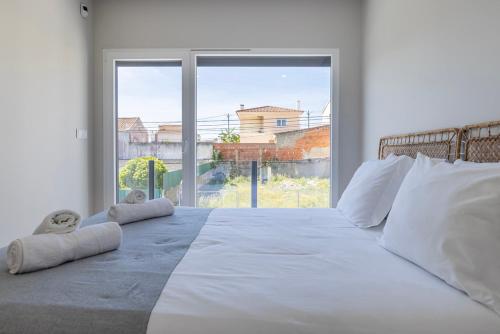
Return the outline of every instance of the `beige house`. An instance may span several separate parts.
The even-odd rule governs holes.
[[[149,138],[148,137],[148,132],[141,120],[140,117],[120,117],[117,122],[118,136],[119,141],[122,141],[132,143],[147,143]]]
[[[182,125],[178,124],[166,124],[162,125],[158,125],[158,131],[156,135],[156,141],[159,142],[182,142]]]
[[[240,143],[275,143],[275,134],[277,133],[300,129],[300,122],[303,112],[302,110],[270,106],[265,106],[245,109],[243,104],[240,109],[236,111],[240,124]]]

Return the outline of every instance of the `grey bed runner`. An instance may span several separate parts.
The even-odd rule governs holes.
[[[123,243],[119,250],[65,264],[51,269],[20,275],[9,275],[5,262],[5,249],[0,250],[0,333],[104,333],[108,334],[146,333],[150,314],[169,277],[203,227],[211,209],[202,209],[178,208],[173,216],[147,220],[122,226],[123,230]],[[97,224],[105,221],[105,215],[101,213],[86,220],[83,225]]]

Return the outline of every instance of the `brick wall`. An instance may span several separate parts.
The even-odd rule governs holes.
[[[323,147],[330,147],[330,126],[323,126],[321,127],[313,128],[305,131],[304,135],[295,142],[295,147],[300,148],[306,151],[309,151],[314,148]]]
[[[276,134],[277,143],[233,143],[229,144],[221,143],[214,144],[214,148],[221,153],[223,160],[230,161],[249,161],[253,160],[262,161],[270,161],[274,160],[281,161],[290,161],[317,158],[329,158],[330,136],[330,126],[322,126],[313,128],[292,131]]]

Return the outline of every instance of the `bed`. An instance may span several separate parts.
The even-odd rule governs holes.
[[[500,333],[500,317],[496,314],[417,266],[381,248],[377,243],[382,227],[359,229],[348,222],[334,209],[199,209],[179,208],[174,216],[123,225],[124,241],[120,250],[38,272],[15,276],[7,274],[3,259],[0,259],[0,333],[190,333],[344,333]],[[499,152],[496,128],[500,124],[488,123],[479,125],[462,129],[450,129],[381,138],[379,153],[381,159],[391,153],[412,155],[421,152],[436,158],[497,161],[494,157]],[[106,219],[100,214],[87,220],[86,224],[98,224]]]

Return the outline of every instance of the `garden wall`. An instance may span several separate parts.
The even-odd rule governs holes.
[[[166,161],[182,161],[182,143],[178,142],[163,142],[154,143],[156,142],[142,143],[132,143],[125,141],[119,141],[118,150],[118,154],[119,160],[130,160],[138,157],[151,156],[157,157],[158,159]],[[198,160],[210,160],[212,155],[212,150],[213,144],[210,142],[200,142],[197,146],[197,150]]]
[[[329,159],[330,155],[330,126],[326,125],[312,128],[290,131],[275,134],[276,139],[276,143],[217,143],[212,146],[221,153],[222,160],[227,161],[250,161],[254,160],[259,161],[299,161],[309,159]]]

